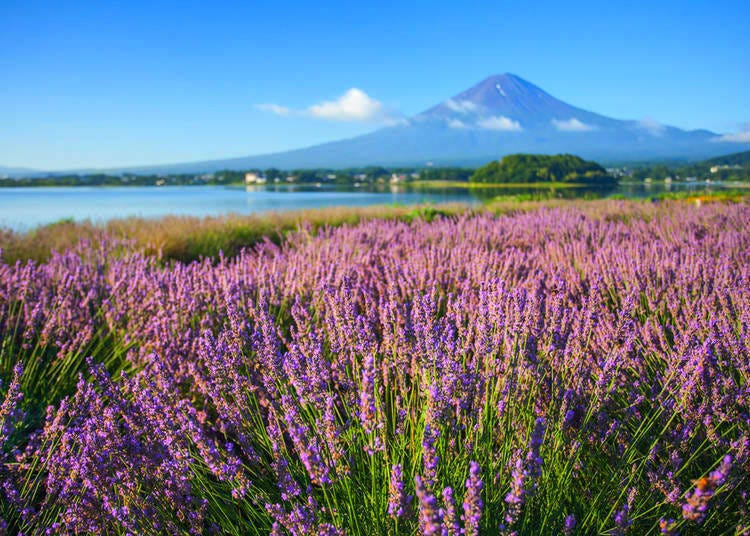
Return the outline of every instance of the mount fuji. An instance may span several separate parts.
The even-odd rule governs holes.
[[[738,151],[737,144],[720,140],[720,136],[707,130],[687,131],[650,121],[613,119],[566,103],[518,76],[507,73],[489,77],[467,90],[397,124],[355,137],[295,150],[256,156],[168,165],[136,167],[111,171],[182,173],[217,171],[223,169],[246,169],[275,167],[284,169],[315,168],[339,168],[372,165],[422,166],[430,162],[436,165],[478,165],[510,153],[570,153],[604,162],[672,159],[697,160]]]
[[[736,144],[717,141],[720,136],[707,130],[687,131],[653,122],[614,119],[567,104],[518,76],[508,73],[489,77],[469,89],[398,124],[356,137],[301,149],[265,155],[169,167],[190,170],[205,170],[277,167],[283,168],[342,167],[373,165],[422,165],[426,163],[466,165],[480,164],[516,152],[539,153],[574,153],[586,158],[610,161],[685,159],[692,160],[725,154],[736,149]]]

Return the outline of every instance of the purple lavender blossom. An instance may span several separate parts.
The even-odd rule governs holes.
[[[453,490],[451,487],[445,487],[442,492],[443,504],[442,512],[443,524],[442,534],[446,536],[462,536],[464,533],[460,527]]]
[[[415,478],[416,495],[419,509],[419,528],[421,533],[425,536],[437,536],[442,533],[443,525],[443,511],[439,508],[437,498],[430,493],[424,485],[421,477],[418,474]]]
[[[422,449],[423,465],[425,474],[424,479],[425,484],[430,487],[434,485],[437,477],[437,470],[440,458],[437,452],[435,444],[440,435],[439,431],[427,424],[424,433],[424,438],[422,444]]]
[[[574,530],[577,523],[575,516],[572,513],[565,518],[563,525],[563,532],[564,536],[571,536]]]
[[[615,525],[615,529],[614,533],[620,535],[624,535],[628,529],[632,525],[632,521],[629,516],[629,508],[627,504],[625,504],[618,510],[614,513],[613,518]]]
[[[469,477],[466,481],[466,492],[463,504],[464,535],[469,536],[475,536],[479,534],[479,529],[483,506],[482,495],[483,484],[480,474],[480,465],[472,460],[470,463]]]
[[[403,471],[401,464],[394,464],[391,469],[389,489],[389,495],[388,514],[393,517],[399,518],[405,515],[411,501],[412,497],[406,494],[404,490]]]

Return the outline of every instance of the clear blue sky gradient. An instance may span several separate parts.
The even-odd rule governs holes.
[[[619,2],[457,2],[453,1],[385,2],[149,2],[0,0],[0,165],[54,169],[169,163],[266,153],[347,137],[376,128],[377,124],[327,121],[306,117],[282,117],[256,109],[258,103],[274,103],[298,109],[335,98],[354,86],[408,117],[467,88],[489,75],[510,72],[529,80],[564,101],[611,117],[654,120],[684,128],[707,128],[719,133],[739,131],[750,119],[750,0]]]

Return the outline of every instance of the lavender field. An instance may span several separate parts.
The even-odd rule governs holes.
[[[290,235],[280,246],[267,241],[234,257],[183,263],[163,260],[121,240],[79,245],[42,263],[0,263],[0,524],[7,533],[178,534],[423,534],[427,535],[536,534],[748,534],[750,526],[750,204],[631,203],[614,201],[576,204],[500,216],[477,213],[410,222],[375,221]]]

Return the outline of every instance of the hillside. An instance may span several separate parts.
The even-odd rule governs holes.
[[[549,155],[515,154],[503,157],[500,161],[493,161],[477,169],[470,178],[471,182],[490,183],[530,183],[551,182],[601,185],[615,183],[615,179],[610,175],[597,163],[584,160],[574,155]]]
[[[734,153],[709,159],[700,163],[708,166],[721,165],[727,165],[731,166],[738,165],[744,167],[750,167],[750,150],[742,152]]]

